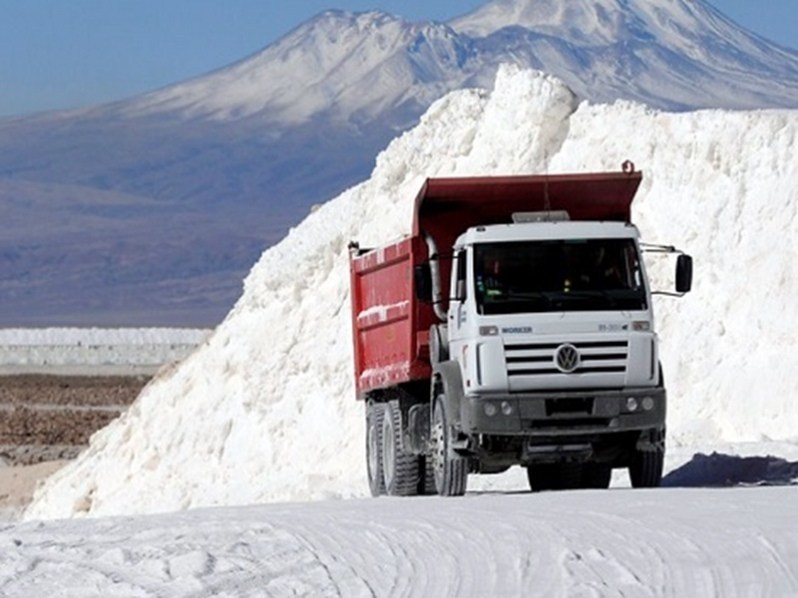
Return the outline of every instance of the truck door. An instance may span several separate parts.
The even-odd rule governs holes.
[[[450,350],[451,358],[459,362],[465,374],[467,355],[467,343],[469,335],[469,314],[468,303],[469,299],[468,286],[468,251],[462,249],[455,252],[452,267],[452,274],[450,285],[448,323]]]

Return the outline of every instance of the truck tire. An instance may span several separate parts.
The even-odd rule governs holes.
[[[529,486],[532,492],[538,492],[556,489],[554,465],[550,464],[534,464],[526,467]]]
[[[664,458],[664,445],[652,450],[635,450],[628,468],[630,481],[633,488],[651,488],[660,486],[663,472]]]
[[[366,448],[367,474],[371,495],[375,497],[385,494],[384,476],[383,472],[382,439],[384,408],[383,404],[368,402],[366,409]]]
[[[443,398],[439,396],[435,401],[431,426],[431,446],[432,453],[430,457],[434,474],[434,482],[439,496],[462,496],[466,490],[469,467],[468,459],[454,452],[451,447],[453,430],[449,424]]]
[[[437,488],[435,482],[435,474],[431,457],[424,455],[419,458],[420,475],[419,490],[419,494],[426,495],[437,495]]]
[[[382,429],[382,461],[385,492],[392,496],[408,496],[417,495],[419,490],[420,459],[417,455],[404,451],[402,447],[401,436],[401,413],[398,400],[392,400],[385,405]]]

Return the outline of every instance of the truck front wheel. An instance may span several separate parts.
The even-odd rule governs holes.
[[[368,402],[367,406],[366,421],[366,454],[368,481],[371,494],[375,497],[385,494],[382,447],[382,435],[384,412],[383,404]]]
[[[449,423],[443,401],[440,397],[435,400],[431,430],[431,457],[434,475],[435,486],[439,495],[444,496],[462,496],[466,490],[469,463],[468,459],[454,452],[452,448],[453,430]]]
[[[642,449],[637,447],[632,454],[628,469],[630,481],[633,488],[647,488],[660,486],[663,472],[665,448],[665,436],[664,431],[657,430],[651,432],[650,445]]]
[[[635,451],[629,466],[629,477],[633,488],[644,488],[659,487],[661,483],[664,461],[664,451],[660,449],[655,450],[643,451]]]

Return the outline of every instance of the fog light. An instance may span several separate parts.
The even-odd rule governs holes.
[[[511,403],[507,401],[503,401],[501,404],[501,410],[504,415],[508,416],[512,414],[513,412],[513,407]]]
[[[636,398],[632,397],[628,397],[626,401],[626,407],[627,411],[633,412],[637,410],[638,408],[638,402]]]
[[[487,402],[483,404],[483,408],[484,412],[488,417],[493,417],[497,412],[497,408],[493,403]]]
[[[648,411],[652,410],[654,406],[654,399],[650,397],[644,397],[641,404],[643,409],[643,410]]]

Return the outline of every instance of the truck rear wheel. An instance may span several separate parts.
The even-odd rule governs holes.
[[[435,476],[434,467],[430,456],[420,456],[419,461],[420,473],[421,471],[419,486],[419,494],[426,495],[437,495],[437,488],[435,482]]]
[[[382,439],[384,408],[382,404],[368,402],[367,406],[366,421],[366,454],[368,481],[371,494],[375,497],[385,494],[384,476],[383,472]]]
[[[385,407],[382,429],[382,461],[385,493],[394,496],[409,496],[418,494],[419,490],[420,459],[417,455],[403,450],[401,439],[401,413],[398,401],[394,400],[387,403]]]
[[[468,459],[454,452],[451,447],[452,443],[453,429],[449,424],[444,405],[444,401],[439,398],[435,401],[431,430],[431,439],[432,451],[431,458],[434,475],[435,486],[439,495],[444,496],[462,496],[466,490],[469,464]]]

